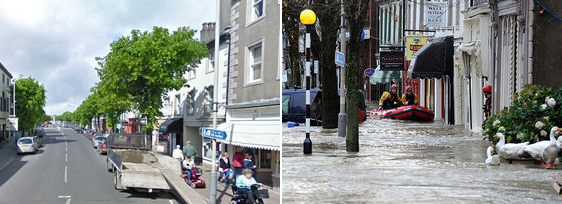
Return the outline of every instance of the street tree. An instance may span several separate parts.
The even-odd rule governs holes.
[[[337,128],[338,123],[339,101],[337,86],[338,81],[335,66],[335,60],[336,42],[341,21],[339,14],[341,9],[340,0],[323,0],[315,2],[314,9],[318,11],[319,22],[321,29],[321,38],[319,49],[321,78],[322,90],[322,127],[325,129]]]
[[[38,83],[39,82],[30,77],[27,78],[23,78],[16,81],[16,114],[19,119],[18,123],[18,127],[20,131],[24,133],[33,129],[44,117],[45,113],[44,108],[46,103],[45,90],[44,86]]]
[[[365,21],[369,4],[369,0],[344,0],[344,9],[346,14],[347,26],[350,36],[347,46],[346,61],[346,88],[347,86],[346,95],[346,122],[347,120],[346,129],[346,150],[349,152],[359,152],[358,121],[359,117],[358,114],[358,107],[360,98],[359,85],[359,77],[358,72],[360,65],[359,53],[360,49],[360,37]]]
[[[170,33],[167,28],[154,27],[152,31],[146,31],[132,30],[130,36],[124,36],[110,44],[111,50],[104,58],[98,58],[98,62],[103,66],[97,68],[100,79],[98,90],[101,98],[106,100],[114,99],[121,100],[119,106],[130,103],[130,108],[139,111],[142,117],[147,118],[147,128],[150,132],[157,117],[161,115],[162,99],[167,91],[180,88],[188,81],[182,76],[202,59],[208,55],[208,49],[203,43],[193,37],[195,33],[191,29],[183,27]],[[124,110],[119,107],[117,112]]]

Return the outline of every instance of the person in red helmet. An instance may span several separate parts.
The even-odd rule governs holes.
[[[485,119],[486,119],[490,116],[491,112],[491,93],[492,89],[491,85],[487,85],[483,87],[483,92],[485,96],[486,100],[484,105],[483,108]]]
[[[406,86],[406,90],[404,94],[402,96],[402,101],[403,105],[418,105],[418,95],[412,92],[414,91],[412,89],[410,85]]]
[[[383,110],[390,109],[402,106],[402,100],[398,97],[397,92],[398,87],[397,84],[392,84],[391,87],[391,92],[385,91],[381,97],[379,101],[379,110]]]

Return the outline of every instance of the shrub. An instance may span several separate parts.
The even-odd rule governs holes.
[[[499,141],[492,136],[498,132],[503,132],[506,137],[506,142],[516,143],[528,141],[532,143],[543,140],[549,140],[549,130],[554,126],[558,126],[562,125],[562,87],[558,90],[542,86],[529,84],[525,86],[521,92],[516,94],[516,98],[510,106],[505,108],[498,114],[492,115],[483,123],[483,135],[487,136],[488,140],[495,144]]]

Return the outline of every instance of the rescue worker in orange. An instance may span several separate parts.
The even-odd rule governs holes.
[[[402,95],[402,101],[403,105],[418,105],[418,100],[419,102],[418,95],[414,93],[413,92],[411,86],[406,86],[406,93]]]
[[[391,92],[385,91],[381,97],[379,101],[379,110],[383,110],[390,109],[402,106],[402,100],[398,97],[397,92],[398,87],[396,84],[392,84],[391,88]]]

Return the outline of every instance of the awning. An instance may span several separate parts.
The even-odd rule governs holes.
[[[227,138],[224,140],[217,140],[221,142],[238,146],[254,148],[268,150],[280,151],[281,142],[280,139],[280,130],[279,121],[234,121],[236,122],[223,123],[217,127],[218,130],[222,130],[227,132]]]
[[[424,46],[414,54],[408,70],[408,78],[441,78],[445,75],[452,76],[453,62],[453,51],[452,37],[446,37],[445,40],[429,43]]]
[[[400,78],[400,71],[381,71],[380,68],[380,64],[375,70],[374,74],[370,77],[370,83],[374,85],[377,84],[382,84],[389,83],[393,81],[396,82],[396,80]]]
[[[183,124],[183,117],[178,117],[180,118],[172,118],[168,119],[160,125],[159,133],[160,132],[164,133],[162,134],[166,134],[169,132],[180,132],[180,134],[183,130],[182,126]]]

